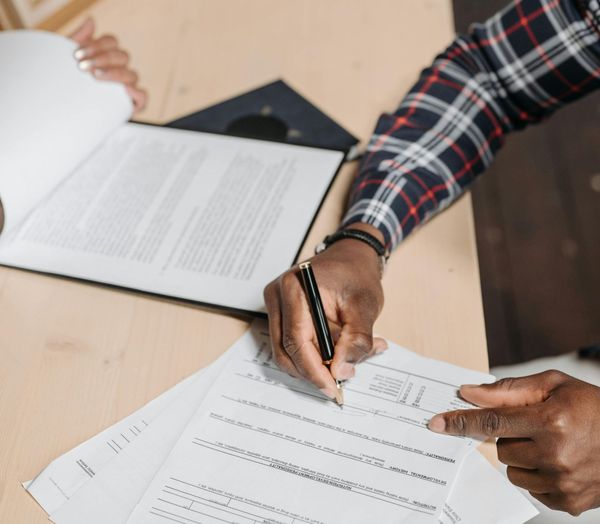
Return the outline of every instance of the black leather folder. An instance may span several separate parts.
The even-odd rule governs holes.
[[[181,129],[215,133],[282,142],[344,151],[348,153],[359,142],[356,138],[282,80],[278,80],[235,97],[170,122],[165,126]]]

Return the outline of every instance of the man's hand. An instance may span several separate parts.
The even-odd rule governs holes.
[[[71,34],[70,38],[80,45],[74,56],[78,60],[80,69],[88,71],[100,80],[119,82],[125,85],[127,91],[133,102],[136,113],[145,107],[147,99],[147,93],[137,86],[138,74],[129,67],[129,56],[127,52],[120,48],[118,42],[114,36],[106,35],[94,38],[95,25],[93,19],[87,19],[80,27]]]
[[[507,476],[512,483],[527,490],[536,498],[549,507],[577,515],[586,510],[600,506],[600,388],[579,380],[557,371],[548,371],[527,377],[501,380],[493,384],[478,386],[463,386],[460,391],[462,398],[485,409],[457,411],[437,415],[428,423],[431,430],[447,434],[492,437],[499,437],[497,444],[499,460],[508,465]]]
[[[352,239],[345,239],[337,242],[311,260],[323,303],[335,344],[335,356],[331,366],[331,372],[322,364],[310,311],[298,274],[298,268],[294,267],[269,284],[264,291],[275,360],[281,369],[294,376],[304,377],[315,385],[330,398],[335,398],[337,390],[332,376],[342,381],[354,376],[354,365],[376,352],[381,352],[387,348],[385,341],[372,336],[373,325],[383,306],[383,292],[380,280],[380,270],[378,256],[371,247],[360,241]],[[382,239],[381,232],[370,226],[353,224],[352,228],[366,230]]]

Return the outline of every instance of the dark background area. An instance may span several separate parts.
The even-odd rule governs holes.
[[[584,345],[600,342],[600,92],[596,92],[576,103],[561,109],[548,121],[511,135],[491,169],[473,185],[473,200],[490,365],[503,365],[573,351]],[[456,31],[464,34],[472,22],[482,21],[506,5],[508,0],[453,0]]]

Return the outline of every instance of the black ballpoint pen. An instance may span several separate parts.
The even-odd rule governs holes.
[[[312,269],[311,263],[308,261],[299,264],[300,274],[311,312],[316,333],[323,364],[329,369],[334,356],[334,346],[314,273]],[[340,381],[336,379],[335,380],[338,391],[336,401],[340,406],[344,403],[342,385]]]

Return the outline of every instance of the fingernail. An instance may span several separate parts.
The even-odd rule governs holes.
[[[106,76],[106,71],[105,71],[101,69],[95,69],[93,72],[94,76],[98,78],[102,78]]]
[[[80,60],[86,57],[87,55],[87,50],[84,48],[78,48],[74,53],[74,57],[78,60]]]
[[[336,378],[339,380],[347,380],[351,378],[355,375],[355,366],[347,362],[344,362],[338,366],[337,371]]]
[[[336,399],[338,393],[336,388],[332,389],[328,388],[321,388],[320,390],[322,394],[332,400]]]
[[[343,406],[344,402],[344,398],[343,391],[342,389],[338,389],[336,392],[336,398],[335,396],[336,402],[339,406]]]
[[[432,431],[438,433],[444,433],[445,431],[446,424],[444,419],[441,415],[436,415],[430,420],[428,424],[428,428]]]
[[[383,352],[389,348],[387,341],[384,338],[379,336],[375,336],[374,339],[375,354],[379,354]]]
[[[78,65],[81,70],[86,71],[90,70],[93,66],[93,60],[84,60],[80,62],[79,63]]]
[[[468,385],[462,385],[459,390],[458,393],[459,397],[463,398],[463,399],[468,401],[469,400],[465,398],[465,396],[469,396],[469,393],[479,388],[479,387],[480,386],[476,385],[466,384]]]

